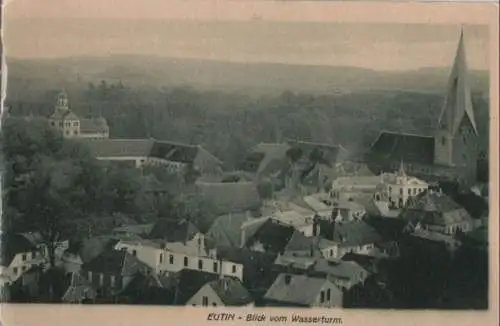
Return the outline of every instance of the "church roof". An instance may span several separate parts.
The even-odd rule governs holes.
[[[451,134],[455,134],[463,121],[464,117],[467,117],[471,124],[476,134],[478,133],[472,104],[470,87],[468,81],[468,75],[463,35],[463,31],[462,30],[455,58],[449,78],[448,82],[446,98],[439,121],[439,125],[441,129],[448,130]]]
[[[372,146],[367,155],[367,160],[379,160],[402,161],[410,163],[433,164],[434,160],[434,138],[430,136],[426,136],[383,131],[379,136]]]

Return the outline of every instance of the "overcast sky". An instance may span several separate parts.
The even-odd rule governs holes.
[[[138,54],[185,58],[194,58],[244,62],[269,62],[362,67],[380,70],[403,70],[427,67],[448,67],[452,62],[458,39],[460,26],[456,25],[331,23],[327,22],[283,22],[263,20],[251,20],[252,16],[248,10],[245,15],[224,12],[225,17],[234,21],[221,21],[221,11],[211,2],[199,0],[198,11],[184,7],[168,7],[165,0],[103,0],[96,1],[70,0],[16,0],[8,5],[5,12],[6,19],[5,38],[7,55],[11,57],[28,58],[49,58],[75,56],[103,56],[113,54]],[[465,25],[464,30],[469,67],[476,69],[488,69],[488,27]],[[204,18],[203,22],[196,22],[193,18]],[[181,17],[185,20],[172,19]]]

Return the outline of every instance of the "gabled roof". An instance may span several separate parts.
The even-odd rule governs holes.
[[[101,139],[95,140],[81,139],[80,141],[86,145],[94,156],[99,157],[121,157],[125,156],[140,157],[148,157],[155,140],[149,139]]]
[[[71,275],[71,282],[67,290],[62,298],[62,302],[80,302],[86,299],[95,299],[97,295],[96,291],[93,287],[80,273],[81,272],[76,272]]]
[[[374,228],[362,220],[354,220],[352,221],[337,223],[329,221],[320,221],[320,232],[325,238],[334,242],[341,246],[351,247],[352,246],[359,246],[369,244],[373,244],[381,241],[381,236]]]
[[[174,303],[183,305],[204,285],[209,282],[217,280],[219,277],[219,275],[212,273],[204,272],[195,270],[191,270],[183,269],[177,276],[177,302]]]
[[[9,266],[12,261],[17,254],[31,252],[37,250],[36,246],[31,243],[27,238],[20,234],[8,233],[2,233],[0,237],[0,251],[1,249],[0,265],[5,267]]]
[[[374,143],[364,158],[368,161],[403,161],[407,163],[434,164],[434,138],[430,136],[417,135],[383,131]]]
[[[472,104],[470,87],[468,79],[468,72],[463,35],[463,31],[462,29],[460,36],[458,45],[453,65],[450,74],[448,82],[446,97],[440,117],[439,122],[439,128],[449,131],[454,136],[465,117],[471,124],[476,135],[478,132],[473,108]]]
[[[91,271],[95,273],[109,273],[124,276],[132,276],[140,271],[149,269],[150,268],[132,255],[123,250],[119,250],[107,249],[97,257],[91,261],[83,265],[82,270]]]
[[[319,259],[313,267],[314,271],[330,276],[341,279],[350,280],[358,278],[360,273],[367,272],[364,268],[354,261],[335,260]]]
[[[226,306],[239,306],[246,305],[253,302],[253,299],[247,290],[239,280],[227,277],[209,282],[208,284],[217,295],[222,302]]]
[[[240,213],[232,213],[224,215],[218,216],[215,220],[210,228],[207,233],[207,237],[213,242],[214,246],[219,247],[239,247],[241,244],[241,228],[244,222],[245,222],[249,219],[250,215],[248,212],[242,212]]]
[[[147,238],[152,239],[163,239],[169,242],[182,242],[184,243],[190,241],[199,231],[196,226],[192,223],[185,219],[180,220],[168,219],[158,219],[147,236]]]
[[[314,277],[303,275],[282,274],[278,275],[275,281],[265,294],[264,299],[269,300],[276,301],[284,303],[297,304],[306,306],[310,306],[315,303],[315,301],[321,289],[328,281],[326,278]],[[290,283],[285,282],[288,278]]]
[[[90,140],[86,139],[82,139],[81,141],[88,146],[92,154],[98,157],[121,157],[125,156],[140,157],[152,157],[173,162],[188,164],[194,163],[200,152],[211,157],[215,160],[220,163],[220,161],[201,147],[201,146],[177,143],[168,141],[161,141],[153,139],[94,139]]]

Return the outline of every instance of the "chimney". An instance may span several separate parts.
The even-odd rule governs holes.
[[[224,291],[228,291],[229,286],[228,282],[229,283],[228,279],[222,279],[222,283],[223,289]]]

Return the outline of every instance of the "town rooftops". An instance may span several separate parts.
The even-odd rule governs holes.
[[[91,261],[83,265],[82,270],[91,271],[95,273],[110,273],[123,276],[132,276],[140,271],[149,269],[147,266],[135,257],[124,250],[119,250],[107,249]]]
[[[339,146],[320,143],[307,142],[294,140],[288,140],[284,143],[261,143],[253,147],[239,167],[244,171],[255,173],[259,175],[265,175],[277,172],[283,168],[288,161],[287,154],[290,149],[299,149],[303,152],[303,157],[308,157],[314,151],[320,153],[326,162],[332,164],[336,161],[339,150]]]
[[[316,277],[312,277],[305,275],[295,275],[282,273],[278,275],[275,281],[265,294],[264,299],[283,303],[294,304],[301,306],[311,306],[315,301],[320,291],[326,282],[329,282],[324,278]]]
[[[425,224],[432,225],[444,226],[466,222],[470,222],[472,219],[469,213],[449,196],[436,191],[427,191],[409,200],[406,207],[402,213],[402,218],[408,221],[420,221]]]
[[[362,220],[355,220],[338,223],[327,221],[320,221],[320,232],[325,238],[338,244],[339,246],[344,247],[360,246],[368,244],[374,244],[381,241],[381,236],[374,228]]]
[[[216,247],[239,247],[241,244],[241,229],[243,224],[250,218],[251,218],[249,212],[238,212],[236,213],[231,213],[219,216],[215,219],[207,233],[207,237],[212,241]]]
[[[0,248],[1,252],[0,261],[0,265],[5,267],[9,266],[16,255],[22,253],[26,253],[38,250],[37,249],[36,246],[29,240],[21,234],[9,233],[2,233],[0,237]]]
[[[178,143],[167,141],[161,141],[153,139],[101,139],[89,140],[83,139],[82,142],[87,145],[93,155],[97,157],[150,157],[175,162],[188,164],[193,163],[201,152],[212,157],[212,158],[220,163],[219,160],[198,145],[191,145]]]
[[[158,219],[147,236],[147,238],[152,239],[162,239],[168,242],[182,242],[184,243],[190,241],[199,231],[197,227],[192,223],[185,219],[180,220],[168,219]]]
[[[218,296],[225,306],[240,306],[249,304],[253,302],[253,299],[247,290],[239,280],[227,277],[226,277],[209,282],[208,284]]]
[[[246,239],[246,245],[250,246],[255,243],[259,243],[263,246],[266,251],[269,250],[273,252],[283,252],[291,237],[295,230],[295,228],[291,226],[285,225],[282,223],[273,219],[267,219],[264,223],[260,224],[260,227],[254,232],[252,236]]]
[[[369,161],[402,161],[409,163],[416,163],[430,165],[434,164],[434,138],[430,136],[417,135],[383,131],[376,140],[367,154],[365,159]]]

